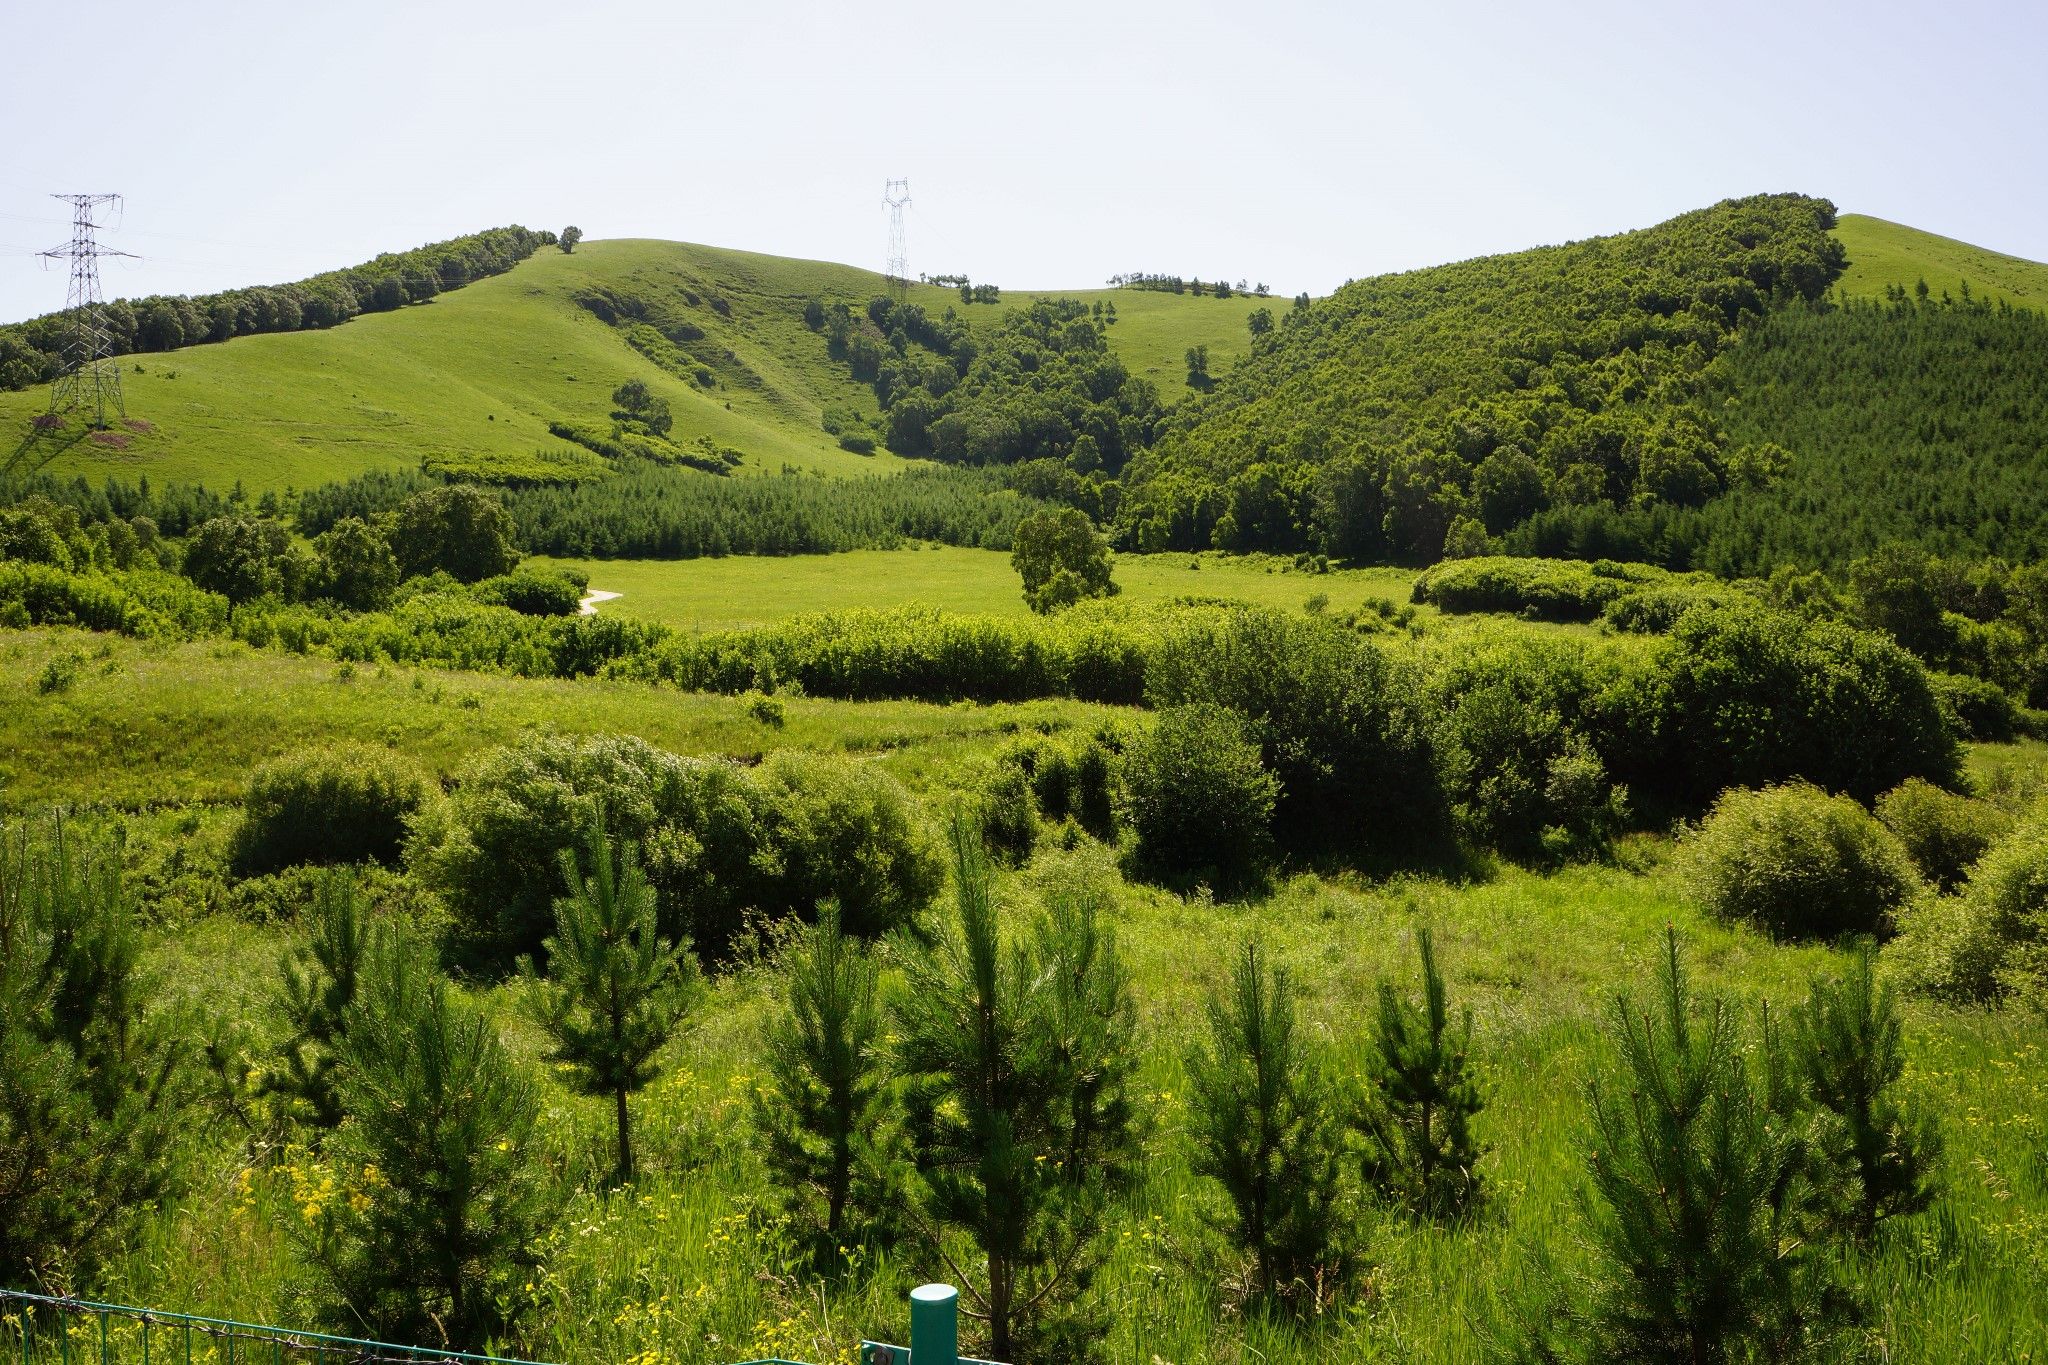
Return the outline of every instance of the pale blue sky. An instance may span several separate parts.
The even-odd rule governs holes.
[[[1607,3],[1292,4],[656,3],[651,0],[228,4],[67,2],[0,9],[0,319],[61,307],[65,280],[30,253],[67,235],[54,190],[120,190],[127,212],[107,241],[144,259],[107,268],[109,293],[188,292],[280,281],[493,224],[581,225],[589,237],[659,236],[882,267],[885,177],[909,177],[911,270],[966,273],[1013,288],[1088,287],[1125,268],[1242,277],[1321,294],[1347,278],[1644,225],[1729,195],[1788,188],[2013,254],[2048,260],[2048,3]]]

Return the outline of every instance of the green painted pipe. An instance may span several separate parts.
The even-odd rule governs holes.
[[[950,1285],[928,1284],[913,1289],[910,1296],[911,1312],[910,1365],[958,1365],[958,1291]]]

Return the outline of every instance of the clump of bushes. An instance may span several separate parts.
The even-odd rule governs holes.
[[[1037,812],[1047,821],[1071,821],[1097,839],[1113,839],[1116,827],[1112,768],[1114,751],[1122,742],[1111,732],[1098,732],[1085,735],[1033,735],[1010,742],[1001,753],[1002,761],[1018,769],[1027,780]]]
[[[1923,877],[1943,892],[1953,891],[1962,883],[1970,868],[2012,825],[2011,817],[1991,803],[1947,791],[1916,777],[1880,797],[1874,809],[1878,818],[1903,844]]]
[[[1666,641],[1648,642],[1602,699],[1599,748],[1617,777],[1639,795],[1650,792],[1679,812],[1697,811],[1728,787],[1760,787],[1797,777],[1867,802],[1912,776],[1952,784],[1960,772],[1960,753],[1924,666],[1889,637],[1829,622],[1817,622],[1755,604],[1737,603],[1687,611]]]
[[[1433,835],[1441,813],[1413,672],[1369,642],[1328,621],[1238,607],[1169,635],[1154,651],[1146,672],[1148,700],[1159,709],[1203,703],[1227,707],[1245,720],[1247,736],[1259,747],[1262,764],[1280,783],[1273,828],[1284,843],[1300,848],[1371,850],[1405,857]]]
[[[1454,816],[1467,837],[1516,857],[1561,856],[1604,849],[1626,814],[1626,793],[1609,780],[1604,762],[1590,740],[1589,725],[1601,683],[1600,673],[1579,647],[1561,642],[1518,635],[1492,637],[1449,653],[1429,671],[1425,691],[1438,772]]]
[[[483,580],[470,589],[471,596],[480,603],[507,607],[524,615],[537,616],[566,616],[576,614],[588,582],[588,576],[572,569],[545,570],[522,566],[510,573]]]
[[[1899,937],[1885,948],[1886,966],[1910,989],[1957,1003],[1983,1002],[2014,994],[2048,1004],[2048,811],[2037,811],[1989,849],[1974,865],[1959,896],[1926,899],[1902,914]]]
[[[254,876],[300,865],[398,861],[410,820],[427,800],[432,788],[428,777],[411,761],[387,750],[354,744],[336,744],[285,755],[256,769],[246,788],[243,817],[231,840],[230,864],[237,876]]]
[[[540,736],[486,755],[468,770],[448,800],[425,813],[406,849],[407,860],[449,907],[461,954],[501,970],[522,954],[537,954],[554,926],[553,901],[565,891],[559,860],[600,821],[612,837],[636,844],[658,898],[660,935],[716,956],[726,951],[753,915],[810,917],[821,901],[838,901],[847,930],[879,935],[905,922],[937,889],[937,864],[900,784],[851,760],[810,757],[777,758],[754,774],[724,762],[679,758],[630,736]]]
[[[1245,720],[1234,712],[1213,704],[1199,703],[1163,710],[1155,723],[1132,740],[1123,757],[1123,817],[1135,837],[1135,858],[1140,867],[1163,880],[1207,883],[1229,892],[1254,884],[1264,874],[1273,850],[1272,821],[1281,786],[1264,766]]]
[[[1724,919],[1746,920],[1778,936],[1826,938],[1877,932],[1922,886],[1906,849],[1893,834],[1854,801],[1801,781],[1757,790],[1734,790],[1723,795],[1703,822],[1686,836],[1679,851],[1682,873],[1689,892],[1704,907]]]
[[[768,841],[776,865],[768,911],[807,915],[826,900],[837,904],[840,927],[847,933],[872,939],[900,926],[938,893],[943,873],[938,852],[915,815],[907,794],[894,780],[854,761],[788,751],[773,755],[751,779],[768,811]]]
[[[1440,562],[1418,576],[1411,591],[1414,602],[1432,604],[1449,613],[1493,612],[1514,614],[1537,620],[1586,622],[1597,619],[1608,606],[1646,584],[1667,582],[1673,575],[1655,566],[1613,562],[1481,556]]]
[[[1995,683],[1985,679],[1937,671],[1929,675],[1943,712],[1950,718],[1955,732],[1964,739],[1982,742],[2010,742],[2021,732],[2022,720],[2020,708],[2006,691]]]

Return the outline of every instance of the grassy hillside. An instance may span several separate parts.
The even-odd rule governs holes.
[[[1945,292],[1959,298],[1966,282],[1975,296],[2048,311],[2048,265],[2003,254],[1874,217],[1846,213],[1840,217],[1834,234],[1847,250],[1848,263],[1836,287],[1847,296],[1880,297],[1893,285],[1911,290],[1923,280],[1936,299]]]
[[[863,457],[840,450],[819,424],[825,405],[874,408],[872,394],[826,357],[823,341],[802,325],[801,304],[812,295],[861,303],[884,288],[880,276],[855,268],[668,242],[586,241],[572,256],[547,248],[511,271],[395,312],[364,315],[332,330],[257,336],[122,360],[128,413],[147,428],[117,434],[118,448],[85,442],[28,457],[55,472],[246,485],[252,492],[317,485],[367,470],[432,463],[515,472],[542,454],[553,466],[590,466],[588,454],[549,434],[550,421],[603,423],[614,386],[636,377],[672,405],[678,442],[702,438],[740,451],[751,471],[773,471],[786,464],[831,474],[888,471],[902,463],[886,453]],[[1256,301],[1093,290],[1082,298],[1114,296],[1121,320],[1110,337],[1135,371],[1160,383],[1169,400],[1184,376],[1180,355],[1190,345],[1207,344],[1218,370],[1246,346],[1244,318]],[[653,300],[703,334],[692,353],[713,362],[714,387],[664,369],[626,344],[622,334],[575,301],[594,290]],[[0,394],[0,462],[12,454],[48,401],[47,387]],[[912,295],[936,313],[959,300],[951,290],[916,285]],[[984,319],[1031,297],[1013,294],[1001,305],[966,310]]]

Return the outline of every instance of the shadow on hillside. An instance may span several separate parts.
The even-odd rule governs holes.
[[[67,426],[61,428],[45,429],[32,426],[28,434],[12,451],[0,466],[0,479],[25,478],[39,472],[55,459],[86,438],[91,429],[87,427],[71,428]]]

